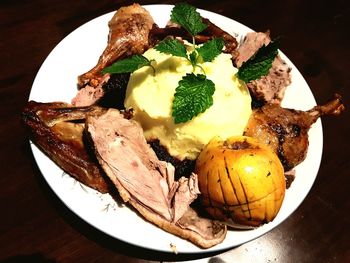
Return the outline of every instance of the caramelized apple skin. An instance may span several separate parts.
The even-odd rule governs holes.
[[[283,166],[277,156],[270,148],[253,138],[244,136],[232,137],[224,141],[219,138],[213,138],[200,154],[196,162],[195,172],[199,175],[199,187],[202,194],[202,202],[209,214],[215,218],[233,225],[259,226],[264,223],[272,221],[276,216],[282,204],[284,198],[286,186],[285,182]]]

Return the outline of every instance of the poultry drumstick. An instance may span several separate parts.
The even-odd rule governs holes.
[[[81,87],[87,84],[94,87],[98,86],[103,78],[100,71],[118,59],[135,54],[142,54],[148,47],[148,39],[149,33],[154,23],[153,19],[149,12],[138,4],[134,4],[130,6],[119,8],[108,24],[109,28],[108,44],[99,59],[97,65],[87,72],[78,77],[78,85]]]
[[[109,29],[108,42],[96,65],[92,69],[78,77],[78,86],[79,90],[75,97],[72,100],[72,105],[80,107],[83,106],[91,106],[101,99],[106,94],[103,85],[110,79],[110,73],[102,74],[101,71],[106,67],[118,60],[136,54],[142,54],[149,46],[149,33],[154,24],[153,19],[147,10],[137,4],[119,8],[117,11],[109,22]]]
[[[307,111],[303,111],[283,108],[275,104],[267,104],[260,108],[254,110],[248,122],[244,135],[254,137],[270,146],[276,153],[280,159],[284,167],[285,171],[289,171],[304,160],[306,156],[308,147],[308,131],[313,123],[321,116],[326,114],[339,115],[344,109],[340,95],[335,94],[335,98],[324,105],[314,107]]]

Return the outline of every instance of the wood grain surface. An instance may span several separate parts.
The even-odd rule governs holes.
[[[309,194],[300,207],[285,221],[269,233],[243,245],[220,254],[186,255],[165,254],[138,248],[109,237],[86,223],[69,210],[57,197],[46,183],[35,162],[29,147],[28,139],[20,120],[21,112],[27,101],[35,75],[48,54],[65,36],[84,23],[98,16],[132,3],[132,1],[101,0],[97,1],[76,0],[72,1],[52,0],[1,0],[0,5],[0,106],[0,160],[1,166],[0,189],[0,262],[126,262],[130,263],[153,262],[173,262],[183,260],[195,260],[212,263],[237,262],[350,262],[350,204],[349,197],[350,179],[349,144],[350,128],[349,109],[340,116],[322,118],[324,136],[323,157],[316,181]],[[315,1],[289,0],[283,1],[217,0],[213,1],[187,1],[197,7],[219,13],[242,23],[257,31],[270,30],[273,36],[283,36],[282,50],[301,72],[310,86],[318,103],[323,103],[337,93],[343,95],[345,107],[350,108],[350,6],[349,1]],[[142,4],[161,3],[172,4],[177,1],[138,1]]]

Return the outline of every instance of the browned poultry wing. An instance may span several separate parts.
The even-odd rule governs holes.
[[[303,111],[283,108],[275,104],[267,104],[260,108],[254,110],[249,120],[246,128],[244,134],[258,139],[271,147],[279,157],[284,167],[285,171],[288,171],[303,161],[306,157],[309,142],[308,137],[308,131],[313,123],[322,115],[338,115],[344,110],[344,106],[341,100],[341,96],[336,94],[333,100],[330,101],[324,105],[317,106],[307,111]]]
[[[117,11],[109,22],[109,33],[107,46],[100,57],[96,66],[87,72],[78,77],[78,85],[82,87],[87,84],[93,87],[97,87],[103,78],[101,70],[108,66],[118,59],[135,54],[141,54],[147,49],[149,44],[148,39],[149,33],[154,23],[153,19],[147,10],[137,4],[119,8]]]
[[[97,107],[89,107],[71,108],[65,103],[38,103],[34,101],[30,101],[22,112],[22,120],[29,132],[31,140],[60,167],[66,172],[82,183],[103,193],[108,192],[108,187],[104,177],[102,169],[99,166],[94,156],[87,151],[83,138],[84,124],[84,120],[88,114],[100,114],[103,110]]]

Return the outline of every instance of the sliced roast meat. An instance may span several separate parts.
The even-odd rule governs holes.
[[[94,154],[90,153],[87,147],[83,136],[84,126],[84,121],[87,115],[91,113],[97,115],[104,111],[98,107],[87,107],[73,108],[65,103],[38,103],[34,101],[30,101],[22,112],[22,120],[28,131],[32,142],[36,145],[62,169],[67,173],[84,184],[103,193],[109,192],[107,177],[104,174],[97,161]]]
[[[255,100],[261,101],[265,103],[280,104],[284,96],[286,88],[290,85],[291,81],[291,74],[290,76],[291,69],[284,60],[283,61],[279,55],[277,55],[268,74],[264,76],[259,79],[251,81],[246,85],[249,89],[251,94]],[[238,68],[245,62],[251,58],[261,47],[270,43],[270,39],[269,32],[265,33],[259,32],[249,32],[245,37],[243,41],[238,48],[238,55],[235,60],[235,63]]]
[[[250,91],[252,96],[257,100],[274,104],[280,104],[284,96],[286,88],[291,84],[291,77],[290,75],[291,69],[284,60],[282,60],[280,56],[277,56],[273,62],[270,70],[269,71],[268,75],[264,76],[257,80],[254,80],[248,83],[247,86]]]
[[[264,33],[262,32],[249,32],[251,33],[247,33],[243,40],[243,42],[239,44],[238,49],[238,55],[235,60],[235,63],[238,68],[242,66],[242,64],[250,59],[261,47],[265,45],[265,46],[269,44],[271,40],[269,34],[269,32]]]
[[[115,185],[121,197],[138,211],[144,218],[167,231],[189,240],[202,247],[208,247],[221,242],[224,238],[226,233],[226,227],[222,224],[219,231],[216,223],[210,221],[212,228],[204,229],[205,233],[197,232],[178,224],[188,212],[190,203],[195,200],[199,192],[198,188],[197,175],[191,174],[188,178],[182,177],[176,182],[174,178],[174,168],[171,164],[159,160],[154,152],[147,143],[143,135],[143,131],[139,124],[132,120],[125,119],[118,110],[113,109],[109,109],[105,114],[95,116],[91,115],[87,118],[86,126],[86,130],[91,139],[98,161],[108,176]],[[198,221],[204,220],[198,217]],[[205,222],[209,222],[206,218]]]
[[[183,176],[185,176],[185,177],[190,174],[194,170],[195,164],[195,160],[186,159],[182,160],[179,159],[170,155],[166,147],[162,146],[159,141],[160,140],[150,140],[152,141],[148,141],[148,142],[156,154],[159,159],[164,161],[169,162],[175,167],[175,178],[178,179]]]
[[[97,87],[93,87],[87,84],[84,88],[80,89],[76,95],[72,100],[71,102],[73,106],[80,107],[84,107],[93,105],[105,95],[104,91],[100,85]]]
[[[124,103],[126,91],[130,76],[130,73],[121,73],[119,74],[112,74],[106,83],[102,86],[104,94],[97,102],[97,105],[107,108],[115,108],[121,110],[125,110]]]
[[[79,90],[75,97],[72,100],[72,105],[79,107],[89,106],[94,105],[100,106],[106,108],[116,108],[121,110],[125,110],[124,103],[126,90],[130,75],[130,73],[121,73],[119,74],[111,74],[113,75],[106,74],[103,81],[96,87],[94,87],[87,85],[83,88]]]

